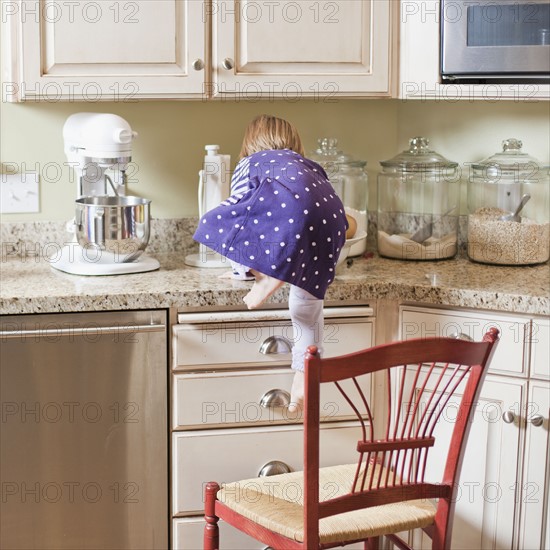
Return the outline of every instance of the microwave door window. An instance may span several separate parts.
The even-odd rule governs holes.
[[[493,2],[489,4],[472,5],[467,8],[467,47],[525,46],[546,46],[550,44],[550,3],[524,3],[518,2],[501,4]]]

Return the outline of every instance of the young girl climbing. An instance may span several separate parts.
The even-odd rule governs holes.
[[[261,115],[250,122],[245,132],[240,157],[231,181],[231,196],[202,217],[194,236],[196,240],[231,260],[234,277],[241,279],[254,278],[254,284],[244,300],[249,310],[259,307],[285,282],[290,284],[289,307],[294,337],[291,368],[296,370],[292,385],[289,411],[294,412],[303,404],[304,386],[304,357],[308,346],[316,345],[322,354],[323,326],[323,300],[328,287],[334,279],[337,260],[344,242],[348,225],[343,204],[335,192],[321,166],[305,157],[300,137],[295,127],[287,121],[273,116]]]

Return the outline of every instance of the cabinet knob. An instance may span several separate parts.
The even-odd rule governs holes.
[[[544,422],[544,417],[541,415],[536,415],[532,417],[530,421],[533,426],[538,427],[542,426]]]
[[[515,419],[515,413],[509,410],[503,413],[502,418],[505,423],[510,424],[514,423]]]
[[[279,389],[272,389],[265,393],[261,398],[259,403],[261,407],[265,408],[286,407],[290,404],[290,400],[291,396],[287,391]]]
[[[194,70],[199,71],[203,70],[205,66],[204,61],[201,59],[196,59],[192,64]]]
[[[276,460],[267,463],[261,468],[259,474],[258,472],[258,477],[265,477],[287,473],[291,473],[291,469],[286,463]]]
[[[458,339],[468,341],[474,341],[474,339],[468,335],[462,332],[455,331],[448,336],[451,338]]]
[[[265,354],[284,353],[291,352],[292,348],[292,344],[289,340],[284,337],[280,336],[270,336],[264,340],[260,347],[260,353]],[[279,351],[280,346],[286,348],[283,352]]]
[[[223,68],[227,70],[230,70],[234,68],[234,63],[233,59],[229,58],[225,58],[222,63]]]

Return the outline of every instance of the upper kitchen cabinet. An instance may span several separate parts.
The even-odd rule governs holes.
[[[204,92],[207,24],[203,2],[196,0],[112,0],[104,1],[22,0],[2,3],[2,35],[4,55],[3,101],[41,100],[46,101],[132,101],[141,98],[201,97]]]
[[[463,100],[484,100],[490,102],[501,100],[527,102],[550,98],[550,86],[521,72],[534,70],[547,74],[550,61],[547,23],[548,13],[548,0],[531,0],[525,3],[514,0],[452,0],[445,2],[438,0],[401,0],[399,20],[399,80],[397,96],[402,99],[431,100],[451,103]],[[445,30],[447,30],[449,60],[444,69],[450,73],[450,79],[443,80],[441,76],[442,68],[441,60]]]
[[[71,0],[16,0],[2,3],[4,66],[3,101],[43,100],[48,101],[130,101],[143,98],[170,99],[216,98],[255,99],[275,97],[294,100],[304,97],[365,96],[390,96],[397,39],[393,27],[396,23],[398,3],[390,0],[167,0]]]
[[[303,0],[299,1],[215,0],[212,5],[213,24],[212,93],[221,97],[232,96],[253,99],[264,97],[277,97],[294,100],[304,97],[363,96],[391,96],[394,45],[397,41],[393,27],[396,19],[398,3],[388,0]]]

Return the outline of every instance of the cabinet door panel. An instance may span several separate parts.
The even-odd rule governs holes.
[[[177,24],[185,23],[185,17],[171,0],[156,0],[156,2],[106,2],[102,4],[80,3],[76,5],[72,16],[67,12],[65,18],[61,7],[58,17],[44,17],[43,25],[44,33],[42,45],[45,45],[46,61],[45,65],[49,68],[56,65],[75,64],[82,65],[124,63],[176,63],[176,50]],[[162,28],[166,32],[145,32],[147,23],[154,19],[158,29]],[[55,4],[63,7],[62,1]]]
[[[180,94],[203,94],[205,71],[192,68],[194,59],[205,59],[205,23],[202,2],[194,0],[151,0],[124,2],[116,0],[109,2],[26,0],[21,3],[21,11],[10,17],[10,22],[21,36],[21,49],[18,53],[20,86],[18,91],[19,99],[74,100],[82,99],[90,101],[106,100],[129,101],[142,97],[176,97]]]
[[[529,381],[529,395],[526,419],[527,423],[525,451],[525,459],[521,489],[521,522],[519,548],[550,548],[550,522],[548,512],[550,467],[548,459],[549,455],[549,419],[550,397],[550,384],[545,382]],[[537,424],[537,416],[542,417],[542,424],[534,426],[533,421]]]
[[[390,75],[392,3],[373,0],[311,0],[274,2],[261,0],[213,0],[215,48],[213,60],[214,93],[249,94],[293,97],[370,92],[388,95]],[[233,60],[233,67],[223,66],[226,59]]]

